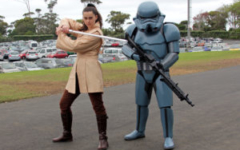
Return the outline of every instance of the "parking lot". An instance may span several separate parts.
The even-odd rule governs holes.
[[[25,41],[18,41],[18,43],[14,42],[11,46],[7,47],[0,47],[0,49],[9,49],[7,55],[12,57],[5,57],[6,54],[4,54],[5,59],[0,63],[5,62],[5,66],[1,66],[0,70],[1,73],[14,72],[23,71],[36,70],[47,69],[67,67],[72,67],[76,59],[77,55],[73,53],[66,52],[55,47],[55,40],[50,40],[52,41],[38,43],[36,42],[31,42],[29,43],[36,47],[32,47],[29,51],[28,48],[31,48],[26,46],[30,44]],[[201,40],[197,42],[191,42],[196,44],[190,49],[180,45],[180,53],[187,52],[194,52],[215,51],[223,51],[236,50],[240,50],[240,40],[221,40],[220,44],[213,41],[209,41],[205,39],[205,41]],[[99,63],[107,63],[112,62],[125,61],[129,59],[124,55],[122,54],[122,50],[121,48],[123,43],[118,43],[113,41],[111,42],[107,41],[101,49],[98,60],[99,60]],[[15,54],[22,47],[18,46],[25,43],[25,46],[22,50],[20,54]],[[203,42],[206,46],[197,46]],[[13,70],[6,69],[4,68],[10,68]],[[32,68],[28,69],[27,66]],[[6,64],[8,62],[12,64]],[[182,38],[179,42],[181,43]],[[19,59],[21,62],[18,63]],[[23,50],[25,48],[27,50]]]
[[[174,104],[173,108],[174,114],[174,134],[175,150],[203,150],[207,149],[216,150],[230,150],[228,149],[238,150],[240,146],[239,140],[240,120],[239,108],[240,86],[239,82],[240,66],[236,66],[219,70],[205,72],[180,76],[174,76],[172,80],[179,82],[179,86],[187,93],[189,93],[189,98],[196,105],[193,107],[189,106],[186,102],[182,102],[174,95]],[[97,129],[95,116],[91,106],[91,103],[87,94],[83,94],[78,97],[72,106],[73,116],[73,133],[74,141],[69,143],[52,143],[52,138],[61,134],[62,128],[60,117],[59,102],[62,94],[58,94],[49,96],[17,101],[18,102],[4,103],[0,104],[0,114],[5,114],[0,116],[0,150],[72,150],[76,149],[87,150],[93,150],[97,149],[98,141]],[[145,138],[133,141],[124,141],[123,136],[130,132],[135,128],[136,117],[136,108],[134,96],[135,84],[126,84],[124,85],[106,88],[103,97],[109,118],[108,123],[109,150],[163,150],[163,140],[160,113],[154,94],[153,94],[150,106],[149,118],[147,123],[146,134]]]

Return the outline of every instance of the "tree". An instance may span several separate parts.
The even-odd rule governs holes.
[[[23,19],[21,19],[14,22],[14,27],[16,28],[12,31],[11,36],[14,35],[24,35],[35,34],[36,32],[35,33],[35,28],[36,28],[34,24],[34,20],[32,18],[26,17]]]
[[[8,23],[7,23],[2,20],[6,18],[4,16],[0,16],[0,35],[4,35],[8,32],[6,31],[8,27]]]
[[[234,1],[236,2],[231,5],[229,5],[225,6],[227,10],[228,14],[228,22],[230,26],[230,28],[231,28],[235,29],[240,27],[240,1]]]
[[[44,20],[42,18],[41,9],[38,8],[35,10],[37,14],[37,17],[34,18],[34,22],[36,27],[36,32],[37,34],[41,34],[44,33],[44,28],[43,30],[44,24]]]
[[[49,13],[45,13],[43,17],[42,15],[42,20],[41,20],[43,25],[41,27],[41,32],[42,30],[44,34],[55,34],[55,30],[57,26],[56,22],[59,20],[58,15],[59,14],[53,13],[53,9],[56,4],[57,4],[57,0],[44,0],[47,4],[48,5]]]
[[[25,13],[29,15],[26,17],[31,17],[30,3],[29,0],[14,0],[22,3],[24,3],[26,5],[28,12],[29,13]]]
[[[29,12],[22,15],[25,17],[31,17],[29,16],[34,15],[34,12]]]
[[[48,7],[50,13],[54,12],[53,11],[53,7],[57,4],[57,0],[49,0]],[[48,2],[48,0],[43,0],[46,2]]]
[[[226,26],[227,22],[226,17],[227,19],[227,13],[218,11],[210,11],[208,14],[206,22],[207,26],[212,30],[226,30]]]
[[[84,4],[85,7],[87,4],[88,3],[93,3],[98,5],[102,3],[100,0],[80,0],[80,2]]]
[[[107,17],[106,21],[111,24],[111,26],[115,32],[123,32],[123,30],[122,26],[125,22],[128,18],[129,20],[130,14],[126,14],[119,11],[111,11],[109,15]]]
[[[187,20],[183,20],[185,21],[181,21],[180,24],[175,24],[179,29],[180,30],[187,30],[188,22]]]
[[[193,30],[195,30],[204,31],[208,29],[208,27],[206,25],[207,18],[209,14],[207,13],[209,12],[200,12],[197,16],[193,17],[194,22],[193,26]]]

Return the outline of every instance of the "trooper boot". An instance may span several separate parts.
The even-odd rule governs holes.
[[[99,136],[99,141],[98,150],[107,150],[107,149],[109,145],[107,139],[108,139],[106,130],[107,128],[107,119],[108,119],[107,115],[97,115],[97,121]]]
[[[55,142],[68,142],[73,140],[72,133],[71,134],[72,120],[72,114],[70,111],[69,113],[63,114],[61,114],[61,117],[63,126],[63,130],[64,130],[62,135],[58,137],[53,139],[52,141]]]
[[[163,129],[165,141],[164,144],[164,149],[168,150],[170,149],[174,149],[175,146],[172,138],[173,136],[173,112],[171,108],[172,107],[164,107],[166,108],[161,108],[161,118]]]
[[[146,124],[149,112],[149,111],[148,107],[138,106],[137,109],[137,119],[136,130],[135,130],[129,134],[125,135],[124,139],[127,141],[134,140],[141,138],[144,138],[145,136],[145,132],[144,134],[145,130]]]

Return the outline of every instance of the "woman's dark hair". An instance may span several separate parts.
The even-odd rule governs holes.
[[[101,15],[96,8],[95,5],[94,5],[90,3],[86,6],[88,7],[85,7],[82,13],[85,12],[87,12],[92,11],[94,15],[97,15],[98,16],[98,20],[97,18],[96,22],[99,22],[100,26],[101,29],[102,27],[102,16]],[[88,28],[84,23],[83,21],[83,26],[80,30],[80,31],[84,31],[88,30]]]

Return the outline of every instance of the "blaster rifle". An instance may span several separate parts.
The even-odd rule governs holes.
[[[135,48],[138,55],[142,58],[148,63],[149,63],[151,67],[155,69],[157,73],[158,72],[163,78],[162,81],[166,83],[169,88],[174,92],[181,101],[185,100],[187,103],[193,107],[195,105],[189,100],[188,95],[189,94],[184,95],[186,94],[178,87],[178,83],[176,83],[170,78],[165,74],[162,68],[162,65],[158,62],[155,59],[151,54],[148,54],[144,53],[140,46],[139,46],[135,43],[134,42],[128,34],[127,33],[126,38],[127,40],[129,45]]]
[[[195,105],[189,100],[188,95],[189,94],[184,95],[186,94],[178,87],[178,84],[174,83],[175,82],[170,79],[172,78],[167,77],[163,70],[162,71],[162,67],[160,63],[156,61],[155,60],[153,56],[148,54],[145,54],[141,48],[136,44],[134,42],[129,36],[128,33],[126,36],[127,40],[123,39],[116,38],[100,35],[93,34],[79,31],[69,30],[70,33],[74,33],[83,35],[87,35],[96,37],[106,39],[122,41],[122,42],[127,43],[127,42],[136,49],[138,54],[145,59],[146,62],[150,63],[151,67],[155,69],[163,78],[162,81],[166,83],[169,87],[178,97],[181,101],[185,100],[187,103],[193,107]]]

